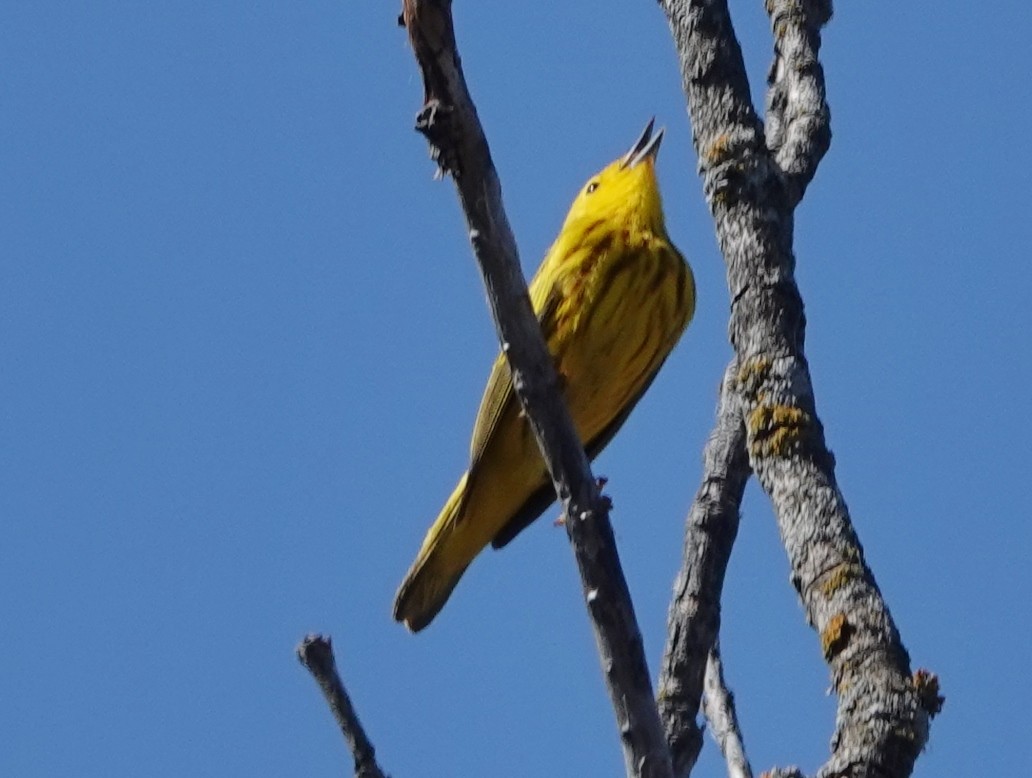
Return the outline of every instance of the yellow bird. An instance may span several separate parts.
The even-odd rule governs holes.
[[[664,131],[652,135],[652,120],[629,152],[591,178],[575,198],[560,232],[529,286],[530,298],[555,365],[575,427],[590,459],[598,455],[620,428],[683,333],[695,310],[695,286],[691,269],[667,236],[654,165]],[[556,499],[541,454],[512,387],[509,366],[503,354],[498,356],[491,372],[474,427],[469,466],[427,534],[415,560],[396,594],[393,616],[415,633],[428,625],[444,605],[468,565],[488,543],[500,549],[544,512]]]

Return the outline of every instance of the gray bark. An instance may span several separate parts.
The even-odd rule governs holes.
[[[705,672],[703,707],[713,737],[717,742],[727,762],[729,778],[753,778],[752,770],[746,755],[732,695],[724,679],[722,663],[718,644],[711,649]]]
[[[701,699],[707,658],[717,639],[720,621],[720,599],[724,577],[739,524],[739,507],[750,470],[745,448],[745,431],[736,386],[736,370],[733,362],[727,369],[722,382],[716,425],[705,448],[703,479],[689,513],[684,544],[684,560],[677,580],[668,618],[667,639],[660,676],[658,703],[666,732],[676,775],[688,775],[702,746],[702,731],[695,721]]]

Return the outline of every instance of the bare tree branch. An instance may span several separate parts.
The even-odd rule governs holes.
[[[830,20],[832,11],[830,0],[766,0],[766,6],[771,19],[775,45],[775,56],[768,75],[766,126],[767,144],[782,172],[786,190],[793,206],[801,199],[831,141],[830,111],[826,102],[823,69],[818,57],[821,28]]]
[[[317,681],[354,758],[354,773],[357,778],[388,778],[376,761],[374,748],[365,733],[337,671],[330,639],[319,635],[307,635],[295,650],[301,662]]]
[[[696,720],[702,694],[704,673],[709,653],[717,638],[720,622],[720,603],[724,577],[739,524],[739,510],[744,488],[750,474],[740,402],[736,392],[736,369],[733,360],[726,370],[721,386],[716,425],[705,448],[703,479],[688,516],[682,566],[676,583],[668,617],[667,639],[659,683],[659,703],[676,775],[688,775],[702,747],[702,735]]]
[[[450,0],[404,0],[402,17],[424,78],[425,102],[416,126],[430,141],[432,157],[455,182],[469,228],[470,240],[483,276],[502,349],[509,361],[514,387],[536,437],[566,517],[565,526],[574,549],[608,689],[620,731],[628,776],[671,776],[670,758],[654,699],[641,638],[608,517],[608,501],[601,495],[560,393],[557,378],[528,297],[514,238],[502,205],[500,186],[485,136],[465,82],[455,41]]]
[[[744,750],[744,746],[735,708],[733,695],[727,687],[724,677],[718,641],[711,650],[705,671],[705,692],[703,703],[705,716],[710,725],[710,732],[719,745],[727,763],[729,778],[752,778],[752,771]]]
[[[743,61],[724,0],[662,0],[677,45],[704,190],[725,260],[732,305],[730,334],[737,360],[737,391],[741,396],[750,464],[771,500],[807,618],[817,631],[839,700],[831,757],[817,776],[908,776],[928,737],[929,710],[925,709],[910,677],[909,658],[866,562],[834,475],[834,459],[824,441],[804,352],[805,321],[802,302],[794,277],[793,231],[795,206],[822,153],[819,124],[798,119],[808,114],[806,90],[792,89],[789,75],[774,81],[786,84],[785,120],[777,126],[784,140],[772,154],[750,99]],[[797,24],[804,30],[818,29],[828,17],[826,2],[781,3],[770,0],[777,35]],[[793,166],[783,172],[780,161]]]

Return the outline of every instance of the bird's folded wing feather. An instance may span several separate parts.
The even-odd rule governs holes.
[[[470,451],[471,473],[484,452],[494,433],[500,419],[510,405],[518,402],[513,389],[509,364],[504,354],[499,354],[495,361],[484,392],[474,427]],[[546,341],[550,346],[556,323],[556,313],[561,301],[561,293],[553,279],[547,279],[542,271],[548,263],[547,258],[532,281],[530,287],[531,302]]]

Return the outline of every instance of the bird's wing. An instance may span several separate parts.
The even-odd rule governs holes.
[[[508,405],[515,401],[509,366],[504,354],[499,354],[494,363],[481,402],[475,423],[470,452],[471,468],[480,460],[502,414]]]
[[[514,393],[508,361],[504,354],[499,354],[495,361],[484,392],[474,427],[470,450],[471,464],[470,473],[474,473],[476,464],[483,454],[503,414],[518,401]],[[546,343],[550,343],[556,324],[556,315],[561,299],[561,293],[554,278],[546,270],[550,265],[548,256],[530,284],[529,292],[532,305],[542,330]]]
[[[520,532],[536,520],[556,499],[553,483],[549,482],[544,486],[533,493],[491,541],[492,548],[499,549],[511,542]],[[626,421],[634,407],[651,385],[659,371],[658,367],[648,376],[641,388],[612,421],[584,447],[589,460],[593,460],[608,444]]]

